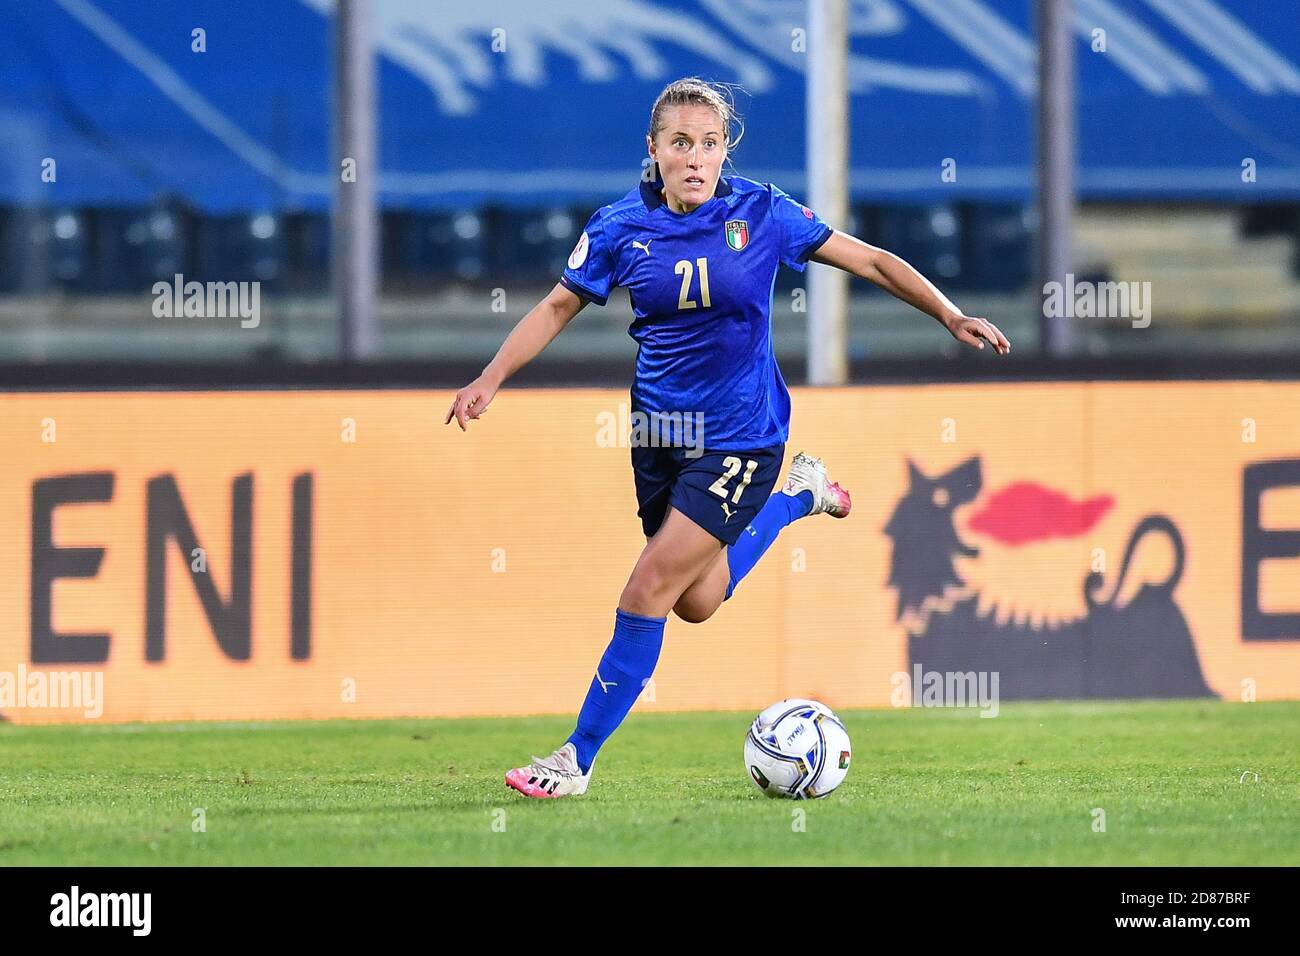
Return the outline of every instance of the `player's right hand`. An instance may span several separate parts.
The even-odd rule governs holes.
[[[473,383],[458,391],[443,423],[448,425],[454,417],[462,431],[466,431],[466,421],[478,418],[484,413],[496,394],[497,386],[491,381],[480,375]]]

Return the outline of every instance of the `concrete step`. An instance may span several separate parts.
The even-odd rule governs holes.
[[[1222,264],[1183,265],[1179,263],[1169,264],[1145,260],[1115,259],[1109,263],[1110,278],[1117,281],[1150,281],[1155,288],[1187,287],[1199,290],[1212,288],[1232,290],[1246,300],[1274,289],[1300,288],[1300,284],[1293,277],[1287,264],[1273,263],[1232,265]]]
[[[1164,210],[1154,211],[1138,210],[1122,212],[1082,210],[1076,220],[1075,233],[1077,242],[1103,245],[1168,249],[1187,248],[1232,249],[1239,241],[1239,216],[1234,210]]]
[[[1285,276],[1291,273],[1294,248],[1291,240],[1281,237],[1242,242],[1230,250],[1182,248],[1155,248],[1114,243],[1107,245],[1092,245],[1076,244],[1077,254],[1086,261],[1114,262],[1121,261],[1143,265],[1150,263],[1155,267],[1166,266],[1201,267],[1268,267],[1280,270]]]

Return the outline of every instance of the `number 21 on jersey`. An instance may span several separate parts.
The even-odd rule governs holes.
[[[700,257],[695,260],[695,267],[690,260],[685,259],[677,261],[674,268],[675,273],[682,276],[678,307],[680,311],[697,308],[697,302],[690,297],[694,271],[697,265],[699,274],[699,291],[703,307],[707,308],[711,307],[708,274],[707,257]]]

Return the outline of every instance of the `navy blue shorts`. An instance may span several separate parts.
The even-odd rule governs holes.
[[[697,457],[688,457],[695,449],[683,447],[632,447],[631,454],[640,516],[645,535],[651,536],[659,529],[670,505],[727,545],[732,545],[765,504],[779,478],[786,448],[782,444],[752,451],[705,451]]]

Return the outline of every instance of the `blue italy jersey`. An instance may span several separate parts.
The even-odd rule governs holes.
[[[627,287],[635,316],[628,332],[639,345],[632,401],[634,410],[648,413],[698,415],[704,448],[723,450],[758,449],[787,441],[791,402],[773,351],[770,314],[776,274],[781,262],[801,272],[809,256],[831,236],[832,228],[775,186],[733,176],[720,178],[714,197],[687,214],[675,214],[659,197],[662,181],[645,182],[615,203],[601,208],[590,218],[560,282],[580,297],[604,305],[613,287]]]

